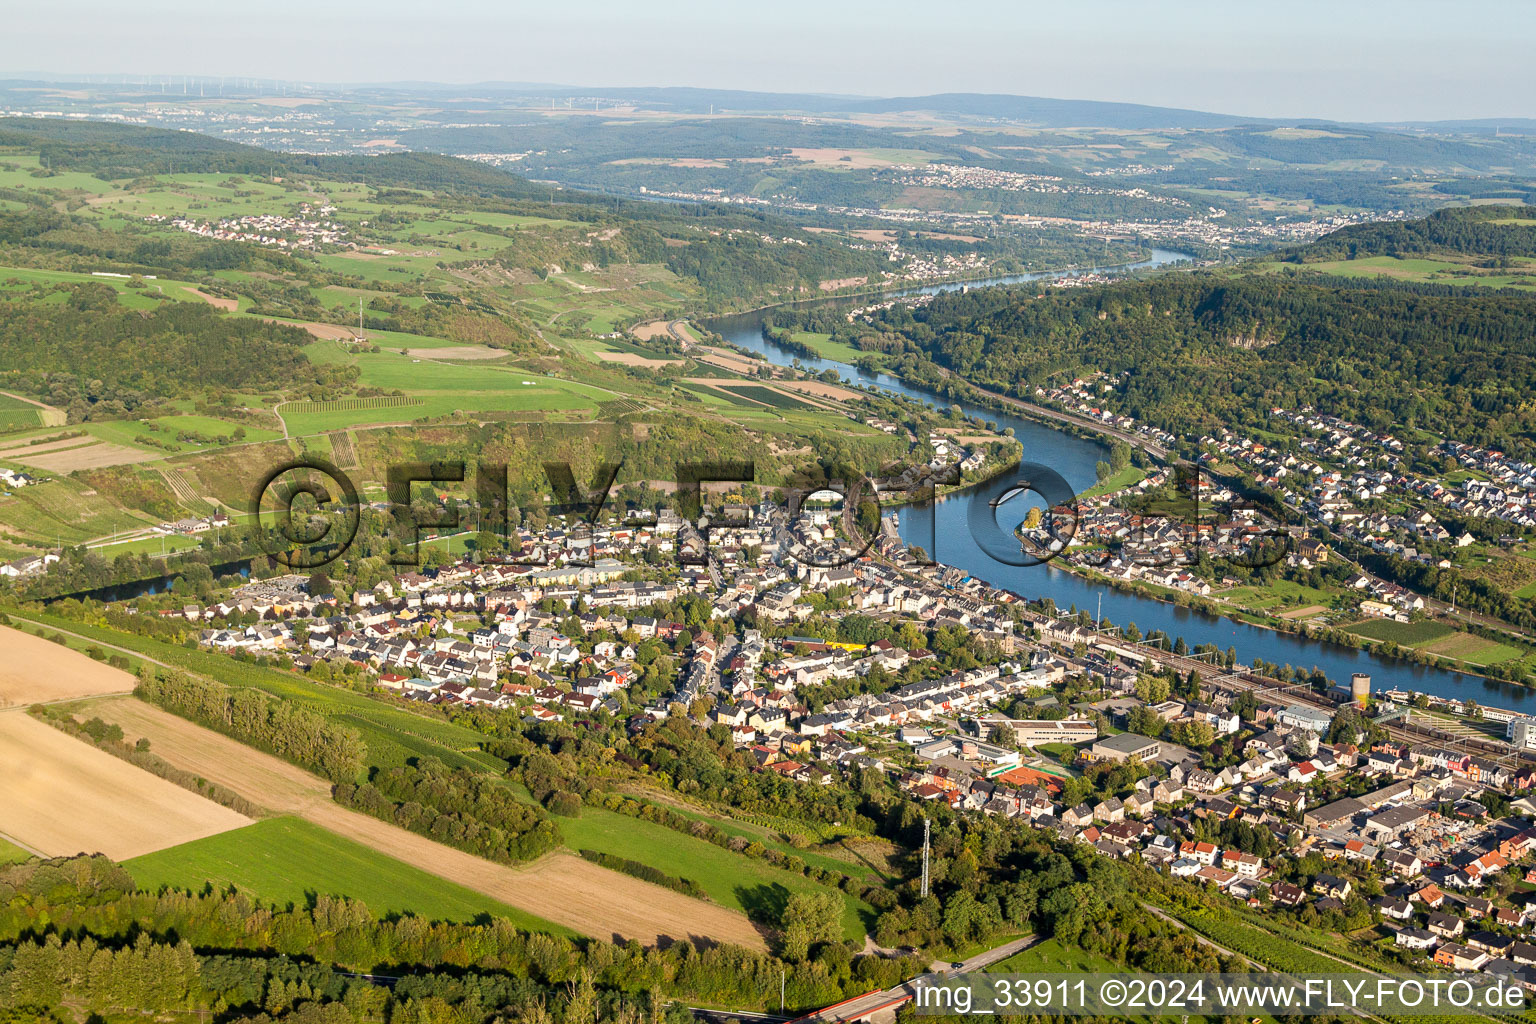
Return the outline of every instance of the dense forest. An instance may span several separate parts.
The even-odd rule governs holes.
[[[1030,286],[946,294],[917,310],[898,306],[877,316],[873,324],[847,324],[841,331],[863,349],[915,354],[971,381],[1023,397],[1086,372],[1101,371],[1119,379],[1117,407],[1137,418],[1179,432],[1196,433],[1265,421],[1271,408],[1311,405],[1376,428],[1417,427],[1476,444],[1529,447],[1536,434],[1528,403],[1536,390],[1536,297],[1451,290],[1444,287],[1295,281],[1279,276],[1173,275],[1085,290],[1043,290]]]
[[[311,364],[302,349],[312,338],[300,328],[255,319],[224,316],[210,306],[169,301],[154,310],[140,311],[123,308],[111,286],[93,283],[62,286],[0,298],[0,351],[4,351],[0,387],[37,394],[68,409],[72,420],[120,417],[159,397],[184,397],[210,389],[325,389],[347,383],[357,374],[355,369]]]
[[[430,756],[403,767],[376,770],[369,781],[360,785],[345,782],[336,786],[333,794],[337,802],[488,859],[508,864],[533,859],[558,847],[561,836],[538,807],[528,804],[492,778],[461,769],[451,770]]]

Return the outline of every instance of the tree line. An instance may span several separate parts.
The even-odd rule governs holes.
[[[514,793],[490,777],[460,769],[452,771],[435,758],[423,757],[403,767],[375,769],[367,783],[339,782],[332,791],[337,802],[473,854],[505,864],[534,859],[558,847],[562,837],[540,808],[518,799]]]
[[[145,666],[134,693],[150,703],[311,770],[337,783],[354,781],[366,762],[366,747],[358,733],[300,705],[248,688],[236,688],[174,670],[151,671]]]

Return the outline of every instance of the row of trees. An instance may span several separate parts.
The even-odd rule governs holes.
[[[794,963],[736,947],[700,947],[685,941],[663,949],[524,933],[502,918],[470,924],[433,923],[408,915],[377,921],[361,903],[320,895],[310,905],[282,908],[264,906],[241,893],[134,892],[132,878],[119,866],[99,855],[0,867],[0,1021],[15,1007],[34,1007],[44,1021],[65,1002],[114,1017],[199,1008],[232,1019],[244,1014],[286,1015],[301,1007],[340,1004],[351,1014],[334,1020],[452,1021],[456,1024],[485,1024],[543,1004],[547,1016],[526,1018],[550,1024],[597,1024],[626,1004],[644,1009],[643,1020],[658,1021],[668,999],[743,1007],[776,1004],[782,976],[787,1008],[816,1007],[893,983],[923,969],[919,961],[848,955]],[[826,933],[826,907],[796,905],[787,922],[820,939]],[[400,978],[391,990],[340,972],[389,974]],[[413,1006],[425,1015],[395,1015]]]
[[[141,672],[135,694],[157,706],[300,765],[338,783],[354,781],[366,762],[366,747],[358,733],[300,705],[248,688],[234,688],[176,670],[153,671],[147,665]]]

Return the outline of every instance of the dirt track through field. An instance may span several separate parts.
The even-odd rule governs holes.
[[[5,769],[4,785],[0,787],[0,830],[51,857],[100,852],[119,861],[248,825],[248,818],[123,761],[18,710],[0,714],[0,763]]]
[[[426,871],[582,933],[606,939],[637,939],[646,945],[687,938],[765,949],[764,939],[745,916],[600,867],[568,852],[552,853],[525,867],[508,867],[467,854],[366,815],[343,808],[330,799],[328,782],[287,763],[131,697],[114,697],[91,704],[91,713],[122,726],[128,740],[149,737],[153,751],[172,763],[221,784],[274,811],[293,814]]]
[[[0,709],[100,695],[131,692],[135,678],[127,672],[106,665],[78,652],[25,632],[0,626],[0,696]]]

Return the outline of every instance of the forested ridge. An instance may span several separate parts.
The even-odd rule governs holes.
[[[1176,431],[1195,433],[1265,420],[1271,407],[1313,406],[1375,427],[1415,426],[1473,443],[1502,446],[1534,439],[1533,397],[1536,393],[1536,296],[1318,283],[1275,275],[1223,276],[1201,272],[1087,289],[1042,291],[1030,286],[942,295],[916,311],[895,306],[870,325],[850,326],[855,342],[872,350],[905,347],[978,384],[1030,398],[1036,387],[1063,384],[1088,371],[1124,374],[1119,407],[1139,419]]]
[[[1436,252],[1493,257],[1536,257],[1536,207],[1492,205],[1444,209],[1419,220],[1371,223],[1348,226],[1280,257],[1295,262],[1315,262],[1385,255],[1406,257]]]

